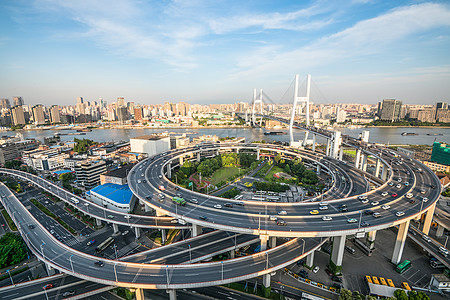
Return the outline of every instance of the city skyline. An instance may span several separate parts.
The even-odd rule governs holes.
[[[319,103],[352,103],[373,104],[388,98],[395,98],[411,104],[432,104],[439,101],[448,101],[450,72],[449,47],[450,6],[443,1],[402,1],[395,4],[378,1],[311,1],[305,4],[286,2],[274,5],[268,2],[226,3],[209,4],[201,1],[180,3],[176,1],[165,4],[129,1],[61,3],[57,1],[34,1],[31,5],[25,2],[7,1],[1,3],[0,61],[4,67],[0,82],[1,97],[11,99],[15,96],[22,96],[28,104],[61,105],[73,105],[77,97],[82,96],[89,101],[96,101],[101,97],[109,102],[124,94],[128,101],[145,104],[156,104],[168,101],[195,103],[230,103],[251,100],[253,88],[261,88],[274,100],[282,98],[296,72],[303,76],[309,73],[313,76],[312,101]]]

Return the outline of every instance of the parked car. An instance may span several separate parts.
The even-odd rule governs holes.
[[[334,275],[332,276],[331,277],[332,281],[339,282],[337,283],[342,283],[342,278],[338,276]]]
[[[300,276],[304,278],[308,278],[309,276],[308,272],[305,270],[300,270],[298,274]]]
[[[311,270],[315,273],[316,273],[320,270],[319,266],[317,266],[313,268],[315,269]]]

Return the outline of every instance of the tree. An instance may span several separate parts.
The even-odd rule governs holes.
[[[6,161],[5,164],[5,168],[12,169],[18,169],[22,164],[22,162],[18,160],[9,160],[11,161]]]
[[[340,294],[338,298],[340,300],[353,300],[353,296],[351,291],[347,289],[342,288],[341,290],[340,288]]]
[[[399,289],[394,292],[394,296],[398,299],[396,300],[408,300],[408,297],[405,291],[400,289]]]
[[[286,164],[284,168],[284,171],[288,174],[292,173],[291,172],[291,170],[289,164]]]

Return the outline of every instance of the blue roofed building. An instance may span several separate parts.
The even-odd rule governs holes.
[[[86,193],[86,198],[90,200],[95,203],[103,206],[106,208],[127,213],[133,210],[136,198],[131,191],[128,185],[121,185],[110,183],[105,183],[107,184],[100,185],[92,189]]]

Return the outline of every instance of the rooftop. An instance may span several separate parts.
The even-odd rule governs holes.
[[[92,189],[88,192],[89,194],[93,193],[107,198],[117,203],[122,204],[129,204],[132,198],[133,194],[130,189],[128,185],[119,185],[110,183],[106,183],[106,184],[98,186]]]
[[[132,168],[135,165],[131,164],[126,164],[128,165],[125,165],[120,168],[115,169],[108,172],[104,175],[106,176],[120,178],[125,178],[128,174],[128,173]]]
[[[141,136],[132,138],[130,139],[148,140],[159,140],[165,138],[166,138],[166,136],[152,135],[143,135],[145,136]]]

